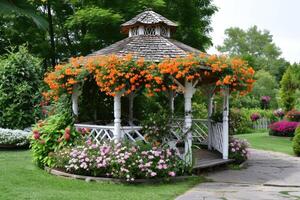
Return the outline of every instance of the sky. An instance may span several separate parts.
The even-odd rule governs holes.
[[[253,25],[257,25],[259,29],[263,30],[265,29],[270,31],[271,35],[273,35],[273,40],[277,46],[282,50],[282,57],[291,62],[300,62],[300,0],[214,0],[214,4],[220,9],[212,18],[212,26],[214,30],[210,35],[212,36],[214,46],[208,50],[208,53],[217,53],[215,46],[222,44],[225,37],[224,32],[226,28],[233,27],[239,27],[243,29],[247,29]]]

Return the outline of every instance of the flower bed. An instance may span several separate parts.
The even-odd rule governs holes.
[[[249,152],[248,147],[249,149],[249,143],[245,140],[243,140],[231,137],[229,141],[229,158],[235,160],[235,163],[240,164],[247,160],[249,156]]]
[[[274,123],[269,126],[270,129],[269,134],[271,135],[278,136],[289,137],[293,137],[294,135],[295,129],[298,127],[299,123],[299,122],[280,121],[279,121]]]
[[[3,148],[15,148],[20,147],[18,148],[24,147],[28,147],[29,143],[29,141],[28,137],[30,133],[25,131],[20,130],[16,130],[6,129],[0,128],[0,147]]]
[[[69,173],[74,174],[88,176],[114,178],[130,181],[134,181],[137,179],[150,179],[163,178],[167,179],[171,177],[186,175],[189,170],[184,161],[181,160],[173,149],[152,147],[145,145],[140,146],[131,144],[103,144],[99,145],[88,143],[84,145],[62,150],[54,154],[55,163],[54,167]]]

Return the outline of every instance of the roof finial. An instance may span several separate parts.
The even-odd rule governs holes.
[[[145,7],[145,10],[143,11],[153,11],[153,9],[149,7]]]

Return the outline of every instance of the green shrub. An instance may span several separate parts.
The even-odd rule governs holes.
[[[24,131],[20,130],[16,130],[6,129],[0,128],[0,144],[5,145],[14,145],[20,147],[27,146],[28,148],[29,142],[29,137],[28,139],[29,133],[29,132]]]
[[[31,139],[31,147],[33,154],[34,160],[39,167],[49,166],[53,166],[53,160],[51,156],[54,152],[65,147],[71,146],[83,136],[82,133],[77,132],[73,126],[73,118],[67,113],[63,114],[59,114],[53,115],[35,125]]]
[[[14,128],[22,129],[31,126],[35,121],[35,117],[33,113],[35,113],[34,107],[40,100],[39,87],[41,83],[41,71],[40,60],[36,58],[29,54],[25,46],[21,46],[18,48],[18,52],[11,52],[2,58],[4,59],[0,63],[0,123],[0,127],[9,128],[16,129]]]
[[[298,127],[295,132],[295,135],[293,139],[293,147],[294,153],[298,156],[300,156],[300,127]]]
[[[252,126],[252,122],[251,121],[250,116],[249,116],[243,112],[243,110],[234,108],[230,110],[229,117],[229,130],[231,135],[238,134],[243,134],[251,131]]]

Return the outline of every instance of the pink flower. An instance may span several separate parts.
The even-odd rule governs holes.
[[[150,175],[153,177],[157,175],[157,173],[153,172],[152,171]]]
[[[171,170],[168,174],[173,177],[176,176],[176,173],[172,171]]]

